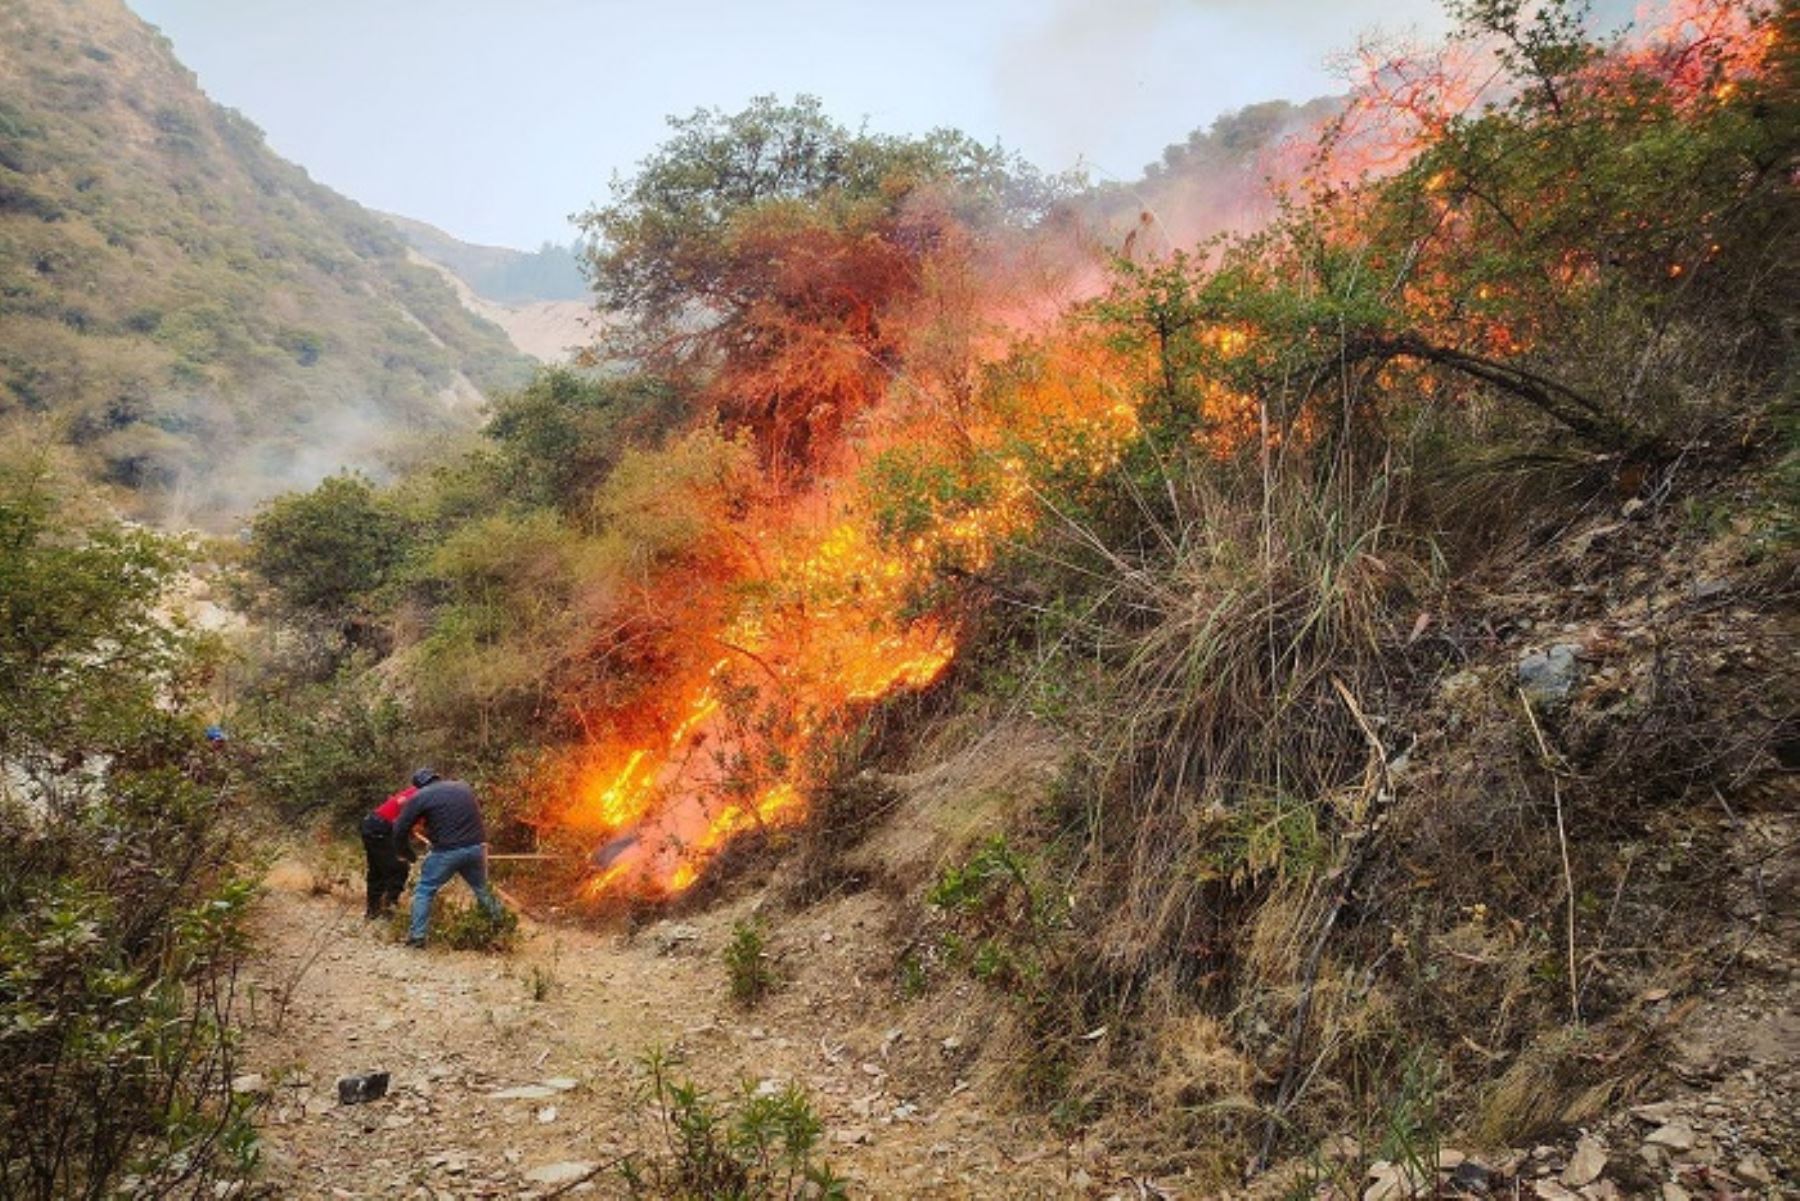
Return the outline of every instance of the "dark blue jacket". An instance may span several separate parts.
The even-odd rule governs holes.
[[[452,780],[438,780],[421,789],[403,805],[395,824],[395,838],[398,845],[405,846],[415,823],[424,822],[426,835],[434,851],[448,851],[486,842],[485,829],[473,790],[466,782]]]

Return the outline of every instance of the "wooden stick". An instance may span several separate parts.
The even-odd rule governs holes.
[[[1568,848],[1559,773],[1528,697],[1521,687],[1519,694],[1540,753],[1541,763],[1551,778],[1560,855],[1567,897],[1566,934],[1568,971],[1572,1016],[1577,1026],[1582,1022],[1576,948],[1576,897]]]

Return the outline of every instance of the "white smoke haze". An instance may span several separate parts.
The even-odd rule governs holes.
[[[1059,0],[1041,23],[1013,41],[997,66],[995,85],[1010,123],[1030,131],[1032,143],[1052,146],[1064,162],[1083,159],[1099,180],[1129,181],[1157,156],[1162,144],[1176,142],[1226,112],[1278,97],[1298,102],[1337,89],[1329,64],[1332,56],[1353,46],[1359,33],[1376,29],[1432,37],[1448,26],[1436,0]],[[1123,144],[1144,146],[1140,159],[1127,161],[1114,149],[1109,162],[1101,148]]]

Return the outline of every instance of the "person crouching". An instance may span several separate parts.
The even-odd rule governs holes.
[[[457,874],[467,882],[484,912],[497,922],[506,912],[488,886],[485,829],[473,789],[466,782],[442,779],[429,769],[421,769],[413,778],[419,789],[403,806],[395,824],[395,841],[406,846],[414,826],[423,822],[431,850],[423,862],[413,898],[407,946],[424,947],[434,895]]]
[[[416,778],[413,784],[391,795],[363,818],[360,831],[367,861],[367,895],[365,920],[373,920],[393,910],[407,884],[411,864],[416,857],[409,843],[395,838],[395,822],[404,804],[419,790]]]

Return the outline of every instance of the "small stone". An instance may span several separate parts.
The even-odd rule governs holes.
[[[361,1104],[380,1099],[387,1094],[390,1081],[390,1072],[381,1071],[340,1078],[337,1082],[338,1102],[343,1105]]]
[[[1429,1191],[1426,1182],[1420,1179],[1417,1172],[1409,1165],[1396,1164],[1389,1161],[1378,1161],[1371,1165],[1367,1177],[1369,1183],[1362,1195],[1362,1201],[1399,1201],[1424,1195]]]
[[[1447,1183],[1453,1195],[1487,1195],[1491,1190],[1494,1172],[1476,1160],[1466,1160],[1454,1169],[1449,1175]]]
[[[241,1095],[266,1093],[269,1089],[264,1076],[257,1073],[249,1073],[235,1076],[230,1083],[230,1088],[233,1093]]]
[[[1599,1179],[1607,1164],[1607,1150],[1605,1144],[1591,1135],[1583,1135],[1578,1141],[1575,1151],[1560,1178],[1562,1184],[1571,1188],[1579,1189]]]
[[[1531,703],[1540,707],[1557,707],[1567,701],[1577,682],[1579,644],[1558,643],[1543,651],[1530,652],[1521,657],[1517,669],[1519,687]]]
[[[1633,1117],[1653,1125],[1664,1125],[1674,1120],[1680,1111],[1674,1102],[1666,1101],[1633,1107],[1630,1111]]]
[[[524,1179],[532,1183],[552,1185],[570,1184],[581,1179],[594,1170],[597,1165],[586,1161],[559,1161],[534,1168],[525,1173]]]
[[[1620,1201],[1621,1195],[1617,1186],[1611,1180],[1601,1179],[1590,1184],[1579,1190],[1580,1196],[1590,1201]]]
[[[550,1124],[555,1122],[558,1116],[558,1108],[553,1105],[544,1107],[537,1112],[536,1119],[539,1124]]]
[[[1452,1172],[1464,1163],[1467,1157],[1464,1153],[1457,1149],[1443,1148],[1438,1153],[1437,1165],[1439,1172]]]
[[[1733,1169],[1733,1174],[1743,1181],[1765,1187],[1772,1187],[1775,1183],[1774,1174],[1764,1160],[1756,1152],[1749,1152],[1738,1159]]]
[[[1692,1150],[1696,1142],[1696,1135],[1693,1129],[1687,1122],[1678,1120],[1667,1123],[1660,1127],[1647,1137],[1646,1143],[1664,1148],[1678,1153]]]
[[[1691,1196],[1688,1191],[1676,1182],[1670,1181],[1661,1184],[1661,1195],[1662,1201],[1691,1201]]]

